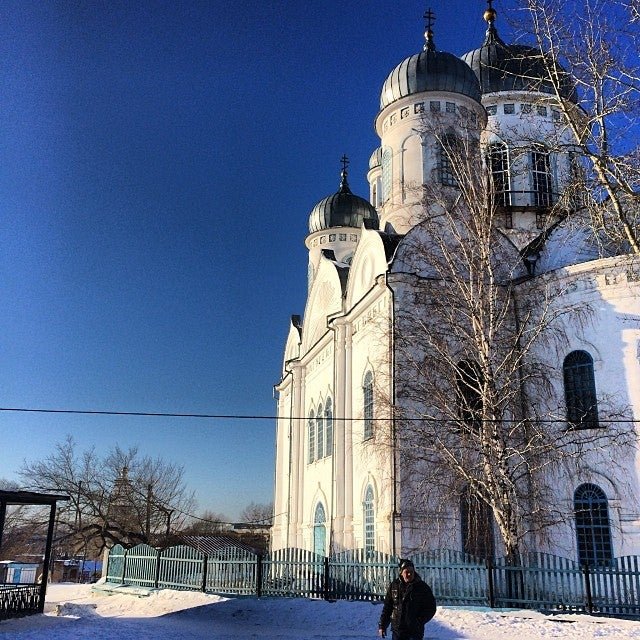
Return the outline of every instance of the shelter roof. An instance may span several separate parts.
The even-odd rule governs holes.
[[[60,494],[54,494],[26,491],[10,491],[0,490],[0,502],[9,505],[52,505],[59,501],[67,501],[70,499],[68,495]]]

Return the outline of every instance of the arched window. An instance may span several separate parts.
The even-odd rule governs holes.
[[[314,462],[315,458],[315,415],[313,410],[311,410],[309,415],[308,424],[308,462],[310,463]]]
[[[613,559],[613,555],[610,525],[608,511],[608,500],[603,490],[596,485],[587,483],[580,486],[576,490],[574,496],[574,510],[575,514],[578,554],[578,559],[581,564],[602,565]]]
[[[503,207],[511,205],[511,193],[509,163],[508,151],[507,146],[503,143],[496,143],[489,146],[488,151],[488,164],[491,175],[494,198],[495,205]]]
[[[467,488],[462,492],[460,503],[461,529],[463,551],[480,558],[494,558],[493,514],[490,506]]]
[[[461,361],[458,366],[456,372],[458,412],[463,426],[474,430],[479,431],[482,425],[482,412],[483,408],[482,389],[482,374],[477,363],[470,361]]]
[[[539,207],[547,207],[553,204],[553,194],[550,158],[548,150],[541,146],[535,146],[530,153],[533,205]]]
[[[386,148],[382,155],[382,185],[381,183],[382,191],[381,203],[383,203],[390,198],[392,186],[392,153],[390,148]]]
[[[317,555],[326,556],[326,516],[324,507],[322,503],[318,503],[315,510],[314,519],[313,535],[314,551]]]
[[[363,384],[363,406],[364,428],[364,440],[373,437],[374,400],[373,391],[373,375],[371,371],[368,371],[365,376]]]
[[[322,404],[320,404],[317,411],[316,424],[316,459],[320,459],[324,457],[324,421],[323,408]]]
[[[326,436],[325,455],[327,456],[331,456],[333,452],[333,424],[332,403],[331,398],[328,398],[325,405],[325,438]]]
[[[563,363],[564,389],[567,412],[567,421],[571,427],[580,429],[595,428],[599,427],[598,418],[598,412],[595,381],[593,366],[593,360],[589,353],[578,349],[568,354]]]
[[[366,489],[363,507],[364,537],[364,548],[366,552],[372,552],[375,548],[375,520],[374,493],[370,484]]]
[[[454,134],[447,134],[441,141],[439,152],[439,160],[440,180],[441,184],[448,186],[458,186],[458,182],[455,173],[455,167],[456,157],[459,152],[459,143]]]

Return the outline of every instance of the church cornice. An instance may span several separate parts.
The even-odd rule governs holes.
[[[585,295],[594,293],[600,295],[605,294],[607,298],[615,293],[615,297],[624,297],[628,295],[637,295],[636,289],[640,289],[640,264],[634,255],[608,257],[562,267],[555,270],[532,277],[521,283],[524,288],[536,289],[545,286],[549,288],[552,296],[559,297],[581,293]]]

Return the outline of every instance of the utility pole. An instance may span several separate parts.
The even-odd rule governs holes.
[[[146,535],[147,543],[151,542],[150,541],[151,519],[151,512],[152,490],[152,485],[150,482],[147,486],[146,514]]]

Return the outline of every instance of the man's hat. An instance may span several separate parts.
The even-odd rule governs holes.
[[[413,562],[409,559],[401,559],[400,562],[399,567],[399,571],[401,572],[406,569],[416,570],[415,569]]]

